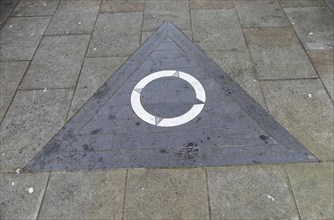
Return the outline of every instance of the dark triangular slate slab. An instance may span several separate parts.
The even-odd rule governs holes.
[[[316,158],[277,122],[224,72],[170,22],[165,22],[123,65],[93,96],[79,111],[50,141],[33,159],[24,169],[29,170],[67,170],[109,168],[144,167],[209,166],[262,163],[309,162],[316,162]],[[156,116],[155,123],[160,124],[163,118],[176,117],[185,113],[195,104],[203,103],[195,97],[194,89],[185,81],[181,79],[177,71],[182,71],[196,78],[204,87],[206,94],[206,99],[204,107],[200,114],[188,123],[174,127],[160,127],[149,124],[141,120],[132,109],[130,101],[131,92],[139,81],[150,74],[162,70],[175,70],[173,77],[154,80],[143,89],[136,90],[141,96],[141,101],[146,110]]]

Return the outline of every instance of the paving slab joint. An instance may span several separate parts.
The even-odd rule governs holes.
[[[53,18],[54,14],[51,16],[47,16],[51,18],[48,23],[42,36],[37,46],[35,51],[34,51],[33,55],[29,61],[29,63],[23,75],[12,98],[0,122],[0,127],[1,127],[5,117],[17,93],[17,92],[21,86],[22,83],[27,73],[33,59],[40,46],[41,43],[49,26],[50,25]],[[4,23],[5,24],[10,16],[13,12],[19,3],[19,1],[17,1],[17,3]],[[56,9],[56,12],[59,6],[59,2]]]
[[[66,122],[70,119],[67,117],[69,117],[72,105],[72,103],[74,99],[75,94],[77,89],[79,80],[81,75],[82,70],[85,59],[87,57],[89,46],[91,42],[93,33],[95,28],[98,17],[100,13],[101,7],[103,1],[101,0],[100,3],[98,12],[94,22],[93,29],[91,34],[89,34],[89,39],[85,53],[85,55],[81,63],[81,65],[79,73],[77,77],[77,78],[73,93],[68,110],[65,118],[65,122]]]
[[[238,19],[238,22],[240,25],[241,30],[243,35],[247,50],[249,53],[251,61],[255,68],[255,79],[260,82],[257,69],[256,66],[256,64],[253,58],[253,55],[251,54],[247,39],[246,38],[243,27],[241,27],[241,23],[239,14],[238,10],[236,10],[236,14]],[[259,83],[260,90],[262,95],[262,98],[264,102],[265,107],[264,105],[266,111],[269,112],[269,110],[266,98],[265,97],[263,89],[261,83]]]
[[[303,219],[301,217],[300,208],[298,207],[298,203],[297,203],[295,195],[293,189],[289,175],[289,174],[286,168],[286,163],[283,164],[284,173],[285,173],[288,184],[288,189],[290,193],[291,194],[295,205],[298,212],[298,215],[299,219]]]
[[[123,198],[122,211],[122,215],[121,220],[124,220],[125,216],[125,212],[126,196],[127,187],[128,179],[128,174],[129,170],[127,169],[126,168],[126,173],[124,187],[124,194]]]
[[[307,56],[310,63],[311,63],[314,70],[318,76],[316,79],[320,79],[320,81],[322,84],[322,85],[327,93],[327,94],[332,102],[332,104],[334,104],[334,100],[331,97],[330,93],[326,87],[323,81],[315,67],[311,59],[309,54],[308,54],[306,49],[304,45],[298,35],[295,29],[291,23],[291,22],[285,11],[285,10],[282,9],[284,13],[288,18],[291,27],[294,32],[294,33],[297,37],[299,42]],[[334,12],[328,5],[326,1],[325,2],[325,3],[333,13],[334,15]],[[281,4],[282,3],[278,2],[281,7],[282,8]],[[314,7],[313,5],[312,7]]]
[[[44,191],[41,202],[39,206],[38,211],[36,218],[37,219],[39,218],[41,210],[42,210],[42,207],[44,200],[47,190],[49,183],[50,178],[51,176],[51,172],[48,172],[48,177],[47,181],[45,185]]]
[[[209,187],[208,172],[208,168],[206,167],[204,168],[206,183],[205,181],[206,186],[207,196],[208,205],[209,219],[212,219],[212,212],[211,207],[210,194]]]

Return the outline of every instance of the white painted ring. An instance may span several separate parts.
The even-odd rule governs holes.
[[[206,99],[206,94],[204,88],[198,80],[192,76],[186,73],[180,71],[172,70],[165,70],[163,71],[159,71],[151,74],[145,77],[138,82],[134,88],[131,94],[131,105],[136,115],[144,121],[148,123],[156,126],[165,127],[169,127],[178,126],[186,123],[192,120],[201,112],[204,107],[204,103],[205,103]],[[194,89],[196,94],[196,98],[202,102],[203,104],[194,104],[190,110],[184,114],[177,117],[169,118],[163,118],[157,117],[147,112],[143,107],[141,102],[140,95],[142,91],[148,83],[153,82],[151,81],[164,77],[177,77],[182,79],[188,82]]]

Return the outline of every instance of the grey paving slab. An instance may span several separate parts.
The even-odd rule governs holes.
[[[257,0],[253,1],[245,0],[236,0],[236,8],[238,12],[240,18],[240,22],[242,27],[270,27],[285,26],[289,26],[290,24],[287,18],[279,4],[276,0]]]
[[[95,21],[97,17],[101,2],[100,0],[66,0],[61,2],[47,30],[45,35],[52,35],[75,34],[87,34],[92,33],[94,26]]]
[[[140,39],[142,19],[142,13],[138,12],[133,12],[129,13],[102,13],[98,16],[96,24],[89,47],[87,57],[121,56],[128,56],[135,51],[135,50],[140,44]]]
[[[8,17],[0,16],[0,28],[2,28],[2,27],[6,21]]]
[[[0,122],[4,116],[6,111],[9,106],[19,84],[30,62],[26,61],[22,61],[20,62],[0,62],[0,79],[1,87],[0,92],[1,90],[0,97]]]
[[[292,0],[294,1],[288,0],[278,0],[280,4],[283,8],[287,8],[302,7],[319,6],[326,6],[325,2],[322,0]]]
[[[306,164],[291,164],[285,165],[288,173],[292,188],[297,204],[300,214],[302,219],[331,219],[334,217],[333,208],[333,198],[334,193],[333,191],[334,187],[333,182],[333,162],[328,163]]]
[[[334,13],[334,1],[332,0],[325,0],[326,4],[327,2],[328,8],[329,6]]]
[[[302,143],[317,156],[320,160],[333,160],[333,106],[329,97],[320,80],[301,80],[261,82],[268,107],[271,114],[286,128]]]
[[[222,9],[220,10],[191,10],[192,23],[193,33],[193,39],[201,49],[206,50],[242,50],[246,49],[245,40],[240,26],[238,17],[235,9]]]
[[[11,15],[9,14],[11,14],[13,10],[16,6],[18,2],[18,0],[4,0],[0,2],[0,4],[1,8],[0,6],[1,17],[7,17]]]
[[[51,17],[30,17],[26,18],[16,17],[10,17],[7,21],[5,25],[1,30],[0,35],[0,45],[1,49],[0,54],[0,61],[19,60],[31,60],[48,25],[50,21]]]
[[[112,57],[108,58],[86,58],[83,65],[78,84],[73,99],[70,112],[68,118],[72,117],[74,113],[76,113],[89,98],[96,92],[98,88],[102,86],[105,81],[110,78],[126,59],[125,57]]]
[[[300,44],[297,37],[294,32],[290,27],[282,28],[257,28],[243,29],[254,61],[257,69],[259,78],[262,79],[283,79],[306,78],[316,78],[317,75],[306,53]]]
[[[0,215],[1,219],[36,219],[40,208],[47,183],[49,173],[38,173],[36,174],[0,174],[0,181],[1,185],[0,190],[1,201],[0,208]]]
[[[252,166],[243,166],[208,168],[208,182],[212,219],[299,219],[297,208],[292,195],[289,189],[287,176],[281,166],[254,165]]]
[[[171,1],[165,0],[167,1],[145,1],[145,10],[144,14],[142,31],[148,32],[156,30],[163,22],[168,20],[172,22],[182,30],[190,30],[190,24],[189,3],[186,1]]]
[[[31,63],[23,80],[20,88],[27,89],[59,88],[74,88],[77,82],[78,78],[88,45],[90,37],[89,35],[68,35],[66,36],[47,36],[43,38],[39,47]]]
[[[19,90],[16,95],[1,125],[1,167],[2,171],[12,171],[23,166],[32,158],[34,154],[40,150],[47,142],[64,124],[66,115],[68,111],[71,97],[74,91],[70,90],[46,90],[45,92],[41,90],[25,91]]]
[[[207,196],[205,172],[201,169],[175,169],[171,170],[159,169],[150,170],[138,169],[129,170],[128,177],[124,213],[124,219],[209,219],[209,210]]]
[[[16,7],[12,14],[12,16],[40,16],[53,15],[57,8],[60,1],[61,0],[36,0],[30,1],[32,0],[21,0],[17,6]]]
[[[141,37],[141,44],[142,44],[155,32],[142,32]],[[192,31],[188,30],[183,30],[185,31],[181,31],[191,40],[192,40]]]
[[[234,164],[274,163],[289,162],[313,162],[318,160],[283,128],[257,103],[241,88],[232,81],[226,73],[222,71],[198,48],[170,22],[166,22],[118,70],[72,118],[64,127],[24,169],[29,170],[67,170],[130,167],[148,167],[208,166]],[[177,131],[184,135],[183,139],[178,136]],[[175,138],[165,138],[173,133]],[[148,82],[149,77],[158,77]],[[198,112],[194,112],[198,107],[202,108]],[[180,70],[190,70],[185,73]],[[152,111],[158,115],[152,115]]]
[[[246,39],[249,45],[258,45],[264,47],[274,46],[278,47],[291,46],[301,45],[300,44],[299,40],[295,33],[291,27],[275,27],[271,28],[247,28],[243,29],[245,34]]]
[[[263,108],[267,109],[264,99],[264,97],[261,89],[260,84],[257,78],[257,73],[256,68],[253,62],[248,50],[243,51],[207,51],[208,56],[214,60],[224,71],[230,75],[233,80],[237,83],[255,99]]]
[[[212,0],[208,1],[204,0],[190,0],[190,9],[204,9],[208,10],[215,9],[230,9],[235,7],[235,4],[233,0],[222,0],[224,1],[218,0]]]
[[[308,54],[313,64],[321,78],[321,79],[329,93],[333,101],[334,99],[334,51],[332,50],[315,50],[311,51],[308,51]]]
[[[100,11],[100,13],[110,13],[129,12],[143,12],[144,10],[145,3],[143,0],[139,0],[121,1],[117,1],[103,0],[102,3]]]
[[[334,49],[334,35],[333,31],[334,27],[333,21],[334,17],[333,12],[327,7],[306,7],[304,8],[290,8],[284,9],[299,38],[307,50],[318,49]]]
[[[16,0],[4,0],[0,2],[0,27],[1,29],[8,17],[11,13],[17,4],[19,2]]]
[[[51,174],[49,182],[41,208],[40,214],[38,219],[121,219],[126,177],[126,170],[113,170],[111,171],[79,172],[68,173],[64,172],[55,172]]]

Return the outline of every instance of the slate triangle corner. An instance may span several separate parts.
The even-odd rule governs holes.
[[[222,70],[200,49],[170,22],[166,21],[134,53],[103,85],[68,122],[25,167],[24,170],[33,171],[68,170],[141,167],[150,168],[190,166],[217,166],[242,164],[304,162],[318,162],[317,158],[284,128]],[[146,106],[136,111],[132,104],[133,97],[140,97],[141,105]],[[149,80],[153,75],[157,77],[146,83],[146,88],[134,87],[145,78]],[[202,104],[197,104],[199,95],[195,89],[202,87],[206,94],[200,99]],[[195,116],[187,113],[196,105],[201,107]],[[189,119],[186,123],[169,126],[177,119]],[[152,117],[145,120],[139,114],[145,115],[146,109]],[[134,90],[136,95],[131,95]],[[148,123],[151,119],[152,124]]]

